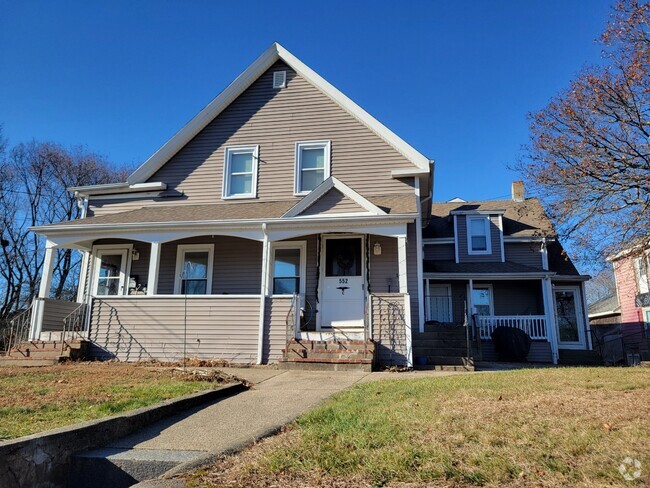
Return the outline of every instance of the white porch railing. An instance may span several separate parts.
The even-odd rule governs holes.
[[[486,340],[491,339],[491,334],[496,328],[501,326],[506,327],[511,327],[520,329],[527,333],[533,340],[547,340],[547,335],[546,318],[542,315],[538,316],[534,315],[526,316],[486,316],[478,315],[476,317],[480,332],[481,339]]]

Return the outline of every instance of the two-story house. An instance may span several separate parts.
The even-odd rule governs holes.
[[[473,320],[481,340],[480,349],[483,360],[496,360],[491,334],[498,326],[515,327],[524,330],[533,340],[528,360],[557,363],[563,353],[569,362],[570,351],[591,349],[591,337],[587,317],[584,284],[589,277],[580,275],[558,241],[552,224],[537,198],[525,198],[523,183],[517,180],[512,186],[511,200],[467,201],[457,198],[448,203],[433,203],[428,224],[423,233],[426,324],[458,324]],[[418,350],[418,334],[414,338],[415,355],[428,354],[425,346]],[[426,334],[423,324],[419,332]]]
[[[458,353],[440,354],[440,343],[431,344],[432,328],[463,324],[468,315],[477,317],[481,338],[488,340],[491,329],[502,324],[522,328],[536,341],[531,360],[558,361],[558,348],[589,348],[584,305],[584,279],[564,256],[538,200],[517,198],[513,201],[431,204],[433,177],[431,162],[278,44],[272,45],[193,119],[120,184],[71,188],[86,212],[83,219],[33,228],[47,240],[41,287],[30,311],[28,349],[49,340],[63,342],[62,350],[75,339],[89,345],[88,355],[98,358],[178,360],[184,356],[262,364],[282,360],[298,365],[326,362],[337,367],[371,367],[372,363],[413,366],[413,350],[431,364]],[[57,249],[74,248],[84,253],[76,303],[48,299]]]

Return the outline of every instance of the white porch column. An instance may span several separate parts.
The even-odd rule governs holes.
[[[42,299],[48,298],[50,291],[55,262],[55,256],[56,250],[52,242],[47,241],[38,295],[33,302],[29,338],[36,341],[40,336],[43,318],[43,314]]]
[[[408,286],[407,263],[406,240],[406,236],[402,235],[397,237],[398,241],[398,267],[399,289],[399,293],[408,293]]]
[[[152,242],[151,245],[150,259],[148,272],[147,285],[147,295],[155,295],[157,292],[158,283],[159,279],[159,268],[161,251],[161,247],[162,247],[160,242]]]
[[[584,328],[586,335],[586,343],[589,350],[593,349],[591,332],[590,323],[588,317],[588,306],[586,296],[586,292],[585,283],[583,280],[580,287],[581,297],[581,304],[583,311],[582,315],[584,323]]]
[[[544,308],[546,321],[546,327],[547,337],[551,347],[553,365],[558,363],[559,353],[557,335],[556,317],[553,303],[554,299],[550,278],[542,278],[542,287]]]
[[[261,276],[260,299],[260,310],[258,336],[258,345],[257,364],[262,364],[263,362],[264,336],[265,318],[265,311],[266,299],[269,289],[269,273],[270,251],[271,247],[267,231],[266,223],[262,225],[263,232],[262,263]]]
[[[83,303],[84,301],[86,290],[86,283],[88,275],[88,267],[90,255],[89,251],[83,251],[82,254],[81,266],[79,275],[78,284],[77,297],[76,301],[79,303]]]
[[[412,333],[411,326],[411,308],[410,297],[408,289],[407,259],[406,242],[406,235],[401,235],[397,237],[398,241],[398,265],[399,287],[399,292],[404,294],[404,308],[405,334],[407,358],[407,367],[413,367]]]

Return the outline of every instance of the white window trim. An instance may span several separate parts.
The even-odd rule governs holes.
[[[181,275],[183,271],[184,255],[187,252],[208,252],[208,262],[206,292],[206,296],[212,294],[212,281],[214,257],[214,244],[185,244],[183,245],[178,245],[177,250],[175,276],[174,294],[178,295],[181,294],[181,282],[182,284]]]
[[[467,240],[467,249],[468,255],[488,255],[492,254],[491,243],[491,221],[489,216],[466,216]],[[486,231],[486,250],[473,250],[472,246],[471,223],[472,220],[480,220],[484,222],[484,226]]]
[[[98,275],[101,264],[101,257],[97,254],[101,251],[109,250],[107,251],[127,250],[127,261],[125,265],[123,291],[122,295],[128,295],[128,283],[131,271],[133,244],[129,243],[127,244],[113,244],[97,245],[93,246],[91,252],[93,259],[93,263],[91,271],[92,275],[92,279],[90,282],[91,296],[109,297],[113,297],[117,295],[97,295]]]
[[[270,290],[273,297],[291,296],[290,295],[278,294],[273,294],[273,288],[275,264],[275,251],[278,249],[299,249],[300,253],[300,285],[299,294],[304,297],[306,293],[306,263],[307,243],[303,239],[302,241],[274,242],[271,245],[271,258],[268,288]]]
[[[469,291],[475,290],[484,289],[488,289],[489,293],[489,297],[490,315],[488,316],[495,316],[494,309],[494,303],[493,284],[479,284],[473,283],[473,288]],[[476,314],[476,307],[472,296],[472,314]],[[469,290],[469,285],[468,288]]]
[[[327,180],[330,176],[331,158],[331,140],[322,140],[320,141],[304,141],[296,142],[295,149],[294,187],[294,196],[301,196],[309,194],[312,190],[305,191],[301,191],[302,180],[301,182],[302,170],[301,157],[303,148],[324,148],[324,169],[323,181]]]
[[[245,146],[230,146],[225,148],[224,157],[224,164],[222,188],[222,199],[249,199],[257,197],[258,164],[259,158],[259,145],[249,145]],[[247,194],[230,195],[230,175],[231,154],[252,153],[253,157],[252,166],[252,173],[251,192]],[[240,173],[244,175],[249,173]]]

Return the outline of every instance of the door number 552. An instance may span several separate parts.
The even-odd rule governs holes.
[[[339,278],[339,284],[347,284],[348,282],[348,278]]]

